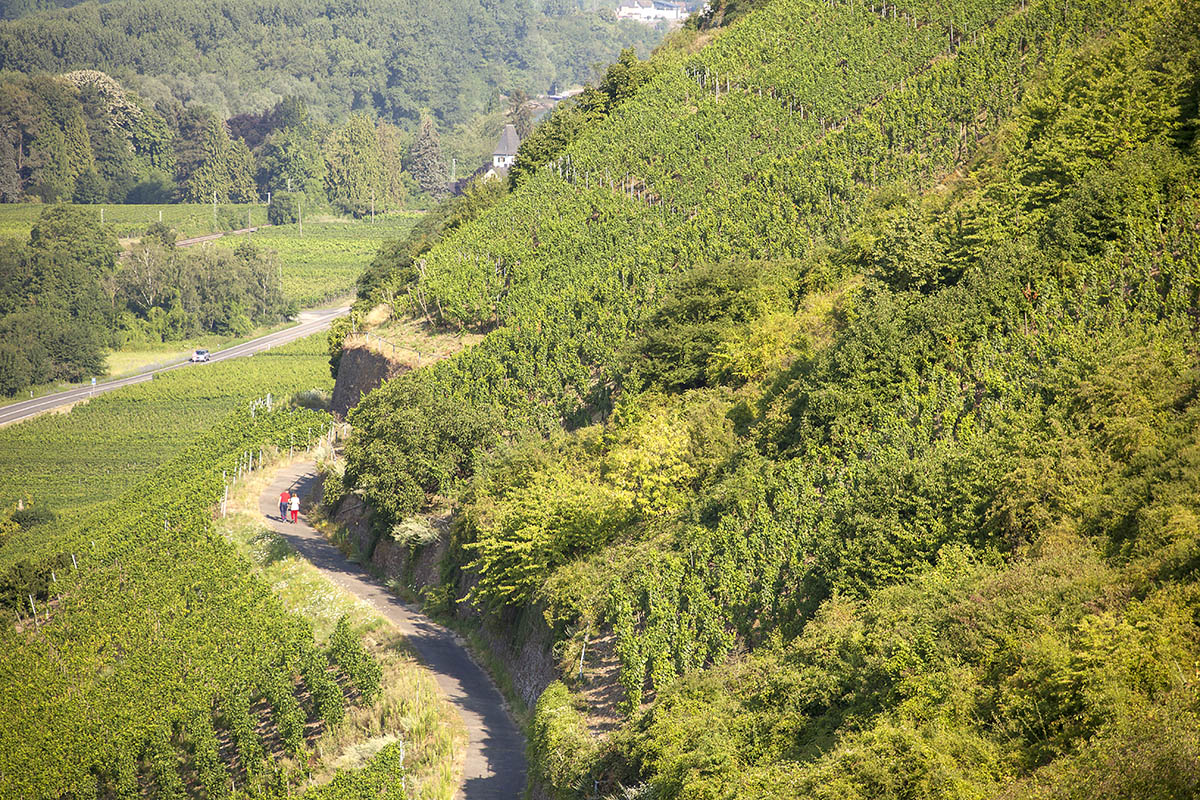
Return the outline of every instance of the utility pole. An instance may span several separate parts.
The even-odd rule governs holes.
[[[373,188],[371,199],[371,220],[373,224],[375,221],[375,191]]]
[[[213,211],[214,233],[217,229],[217,193],[214,189],[213,196]]]
[[[301,198],[298,203],[298,213],[299,231],[299,235],[302,239],[303,233],[303,221],[302,217],[303,205],[303,199]]]

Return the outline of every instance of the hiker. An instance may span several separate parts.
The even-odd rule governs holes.
[[[290,498],[289,504],[291,517],[290,521],[295,524],[298,520],[298,517],[300,505],[299,497],[297,493],[293,493]]]
[[[279,499],[280,520],[286,522],[288,515],[290,496],[288,489],[284,489],[281,493]]]

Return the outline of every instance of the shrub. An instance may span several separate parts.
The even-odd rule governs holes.
[[[528,758],[533,781],[542,786],[543,796],[559,800],[575,797],[583,789],[597,755],[597,745],[588,733],[581,714],[575,707],[571,694],[563,683],[556,681],[548,686],[537,701],[528,744]]]
[[[273,225],[295,224],[300,218],[301,203],[303,198],[302,193],[278,192],[273,194],[268,209],[268,220]]]

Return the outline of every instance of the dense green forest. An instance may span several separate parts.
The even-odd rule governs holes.
[[[302,100],[290,96],[259,114],[247,114],[225,121],[203,106],[185,107],[177,103],[151,105],[101,71],[84,70],[53,76],[46,74],[4,74],[0,79],[0,114],[7,135],[0,137],[0,200],[85,203],[260,202],[278,199],[272,222],[296,221],[302,203],[361,216],[372,210],[425,204],[450,192],[456,157],[467,156],[462,169],[468,174],[494,144],[493,128],[501,126],[506,113],[518,114],[518,106],[478,120],[443,146],[433,118],[426,115],[413,133],[359,111],[334,124],[315,120]]]
[[[1193,797],[1200,793],[1200,353],[1200,9],[1193,0],[861,4],[774,0],[707,41],[682,36],[646,63],[627,60],[608,76],[629,91],[567,109],[524,143],[512,192],[431,219],[434,229],[382,253],[361,284],[364,305],[399,297],[436,323],[488,331],[481,343],[444,362],[385,383],[354,411],[344,477],[327,495],[353,490],[372,503],[379,537],[450,497],[456,521],[438,585],[427,587],[427,603],[520,637],[547,630],[562,674],[538,699],[529,743],[533,779],[544,796],[676,798]]]
[[[260,325],[281,321],[298,310],[283,298],[274,256],[246,240],[235,250],[213,248],[175,249],[173,232],[157,224],[119,260],[117,236],[78,207],[58,206],[46,209],[33,228],[27,243],[11,239],[0,243],[0,392],[10,396],[32,385],[56,381],[76,381],[89,375],[102,374],[104,350],[134,342],[176,341],[202,333],[244,335]]]
[[[494,109],[498,92],[561,90],[590,79],[595,65],[609,63],[623,46],[653,44],[661,33],[633,22],[617,22],[611,13],[584,12],[576,2],[432,2],[412,0],[336,3],[290,0],[284,2],[205,0],[186,2],[117,0],[105,3],[86,2],[68,9],[40,12],[0,24],[0,68],[28,73],[99,69],[114,75],[152,103],[174,102],[206,105],[223,118],[266,110],[285,97],[300,97],[321,119],[338,119],[355,110],[410,128],[427,109],[446,127],[466,122],[479,113]]]
[[[248,202],[286,191],[304,192],[308,201],[360,214],[371,208],[424,204],[447,193],[456,178],[470,175],[490,152],[505,119],[529,120],[528,94],[570,87],[591,78],[593,70],[631,44],[644,48],[661,36],[658,31],[570,8],[397,3],[349,6],[294,3],[250,6],[210,2],[154,6],[119,0],[27,15],[0,26],[0,200],[155,203],[185,201]]]

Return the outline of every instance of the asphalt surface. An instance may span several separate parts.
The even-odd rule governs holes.
[[[94,396],[126,386],[151,380],[157,375],[182,367],[204,368],[206,363],[191,364],[188,360],[118,379],[98,383],[94,386],[88,385],[0,407],[0,426],[20,422],[45,412],[89,399]],[[297,325],[212,353],[210,363],[248,356],[285,344],[308,335],[327,329],[335,318],[348,312],[348,306],[300,312]]]
[[[267,524],[334,583],[368,603],[405,635],[423,663],[432,671],[442,692],[458,711],[468,732],[462,783],[455,797],[461,800],[517,800],[524,790],[526,778],[525,741],[507,711],[502,696],[482,669],[472,659],[456,635],[404,603],[308,525],[302,513],[299,524],[284,523],[279,517],[278,498],[284,488],[300,494],[303,509],[319,483],[314,464],[308,462],[281,470],[260,497],[259,508]]]

